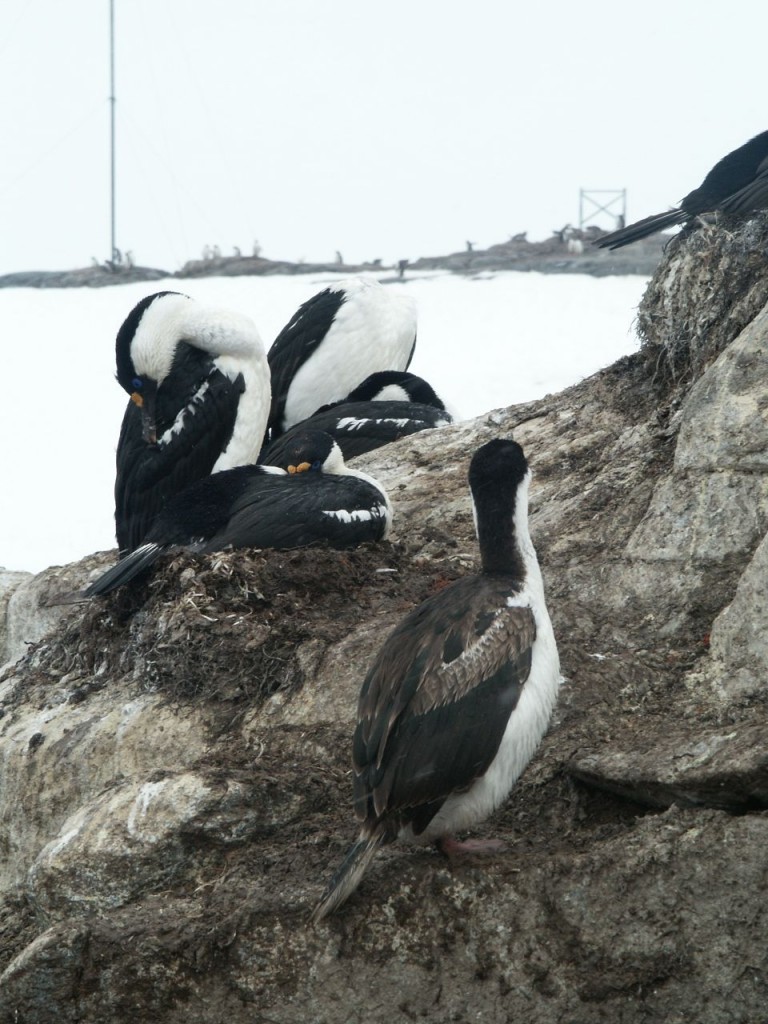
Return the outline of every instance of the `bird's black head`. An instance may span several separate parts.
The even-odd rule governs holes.
[[[292,431],[275,441],[267,450],[262,460],[264,464],[278,466],[291,474],[307,472],[334,472],[339,462],[343,469],[343,458],[333,438],[323,431],[307,429]]]
[[[140,373],[135,365],[132,353],[132,344],[144,315],[150,306],[157,300],[165,296],[182,294],[170,291],[162,291],[145,297],[133,308],[119,329],[116,339],[116,375],[119,383],[128,393],[136,406],[141,410],[143,439],[153,445],[157,438],[156,409],[158,381],[149,375]]]
[[[523,480],[528,470],[528,465],[522,448],[515,440],[498,438],[486,443],[477,450],[471,460],[469,472],[469,484],[473,492],[488,485],[497,488],[502,481],[516,488]]]
[[[144,313],[154,301],[166,295],[181,294],[170,291],[162,291],[148,296],[143,299],[134,307],[126,318],[118,331],[116,338],[116,376],[119,383],[129,395],[141,390],[145,382],[136,371],[131,352],[131,345]]]

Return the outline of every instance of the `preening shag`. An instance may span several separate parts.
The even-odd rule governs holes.
[[[263,442],[270,406],[269,370],[263,345],[253,320],[241,313],[205,306],[178,292],[159,292],[139,301],[121,326],[116,339],[117,380],[131,397],[125,412],[117,448],[115,494],[115,514],[118,548],[123,556],[141,544],[153,520],[168,499],[192,483],[212,473],[256,461]]]

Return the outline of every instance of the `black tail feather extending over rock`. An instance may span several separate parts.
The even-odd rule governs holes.
[[[82,596],[86,598],[105,595],[136,577],[140,573],[151,566],[166,549],[162,546],[154,543],[148,543],[140,546],[99,577],[95,582],[91,584],[82,592]]]
[[[332,913],[349,898],[359,885],[365,872],[381,846],[387,842],[387,835],[383,832],[368,838],[360,839],[351,847],[343,861],[329,882],[324,893],[312,914],[312,923],[317,923]]]
[[[599,247],[614,250],[634,242],[670,227],[681,223],[688,219],[688,215],[680,209],[673,209],[666,212],[650,216],[612,233],[603,236],[594,243]]]

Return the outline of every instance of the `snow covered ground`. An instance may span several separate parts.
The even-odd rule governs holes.
[[[3,440],[0,473],[4,484],[0,516],[0,567],[33,571],[79,559],[90,552],[114,547],[113,510],[114,452],[127,397],[114,379],[114,335],[125,317],[139,298],[162,289],[182,291],[204,302],[238,309],[254,317],[267,348],[301,302],[335,279],[323,274],[302,276],[221,278],[140,283],[99,289],[0,289],[0,327],[3,339],[3,380],[0,425]],[[637,348],[634,326],[635,311],[647,282],[645,278],[497,272],[470,279],[432,272],[409,275],[404,282],[393,281],[388,287],[405,289],[418,300],[419,338],[411,370],[425,377],[464,419],[491,409],[534,399],[565,388]]]

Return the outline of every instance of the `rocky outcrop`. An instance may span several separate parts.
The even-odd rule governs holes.
[[[667,382],[678,393],[683,393],[705,368],[754,318],[768,301],[768,276],[766,272],[766,253],[768,249],[768,213],[764,212],[739,225],[723,220],[704,224],[697,218],[694,229],[681,231],[669,244],[668,256],[648,286],[638,309],[637,327],[644,346],[649,369],[656,379]]]
[[[670,241],[671,235],[655,235],[629,246],[614,251],[598,248],[593,244],[604,232],[588,230],[584,232],[574,231],[573,236],[578,239],[578,244],[569,248],[568,239],[555,235],[543,241],[531,242],[521,237],[483,249],[467,250],[440,256],[418,258],[408,268],[412,270],[430,270],[441,269],[463,274],[478,274],[491,271],[510,270],[551,274],[576,273],[600,277],[615,275],[652,275],[659,264],[664,246]]]
[[[24,583],[31,582],[33,578],[30,572],[14,571],[0,568],[0,666],[9,660],[15,661],[25,652],[26,646],[15,637],[9,637],[9,623],[13,628],[20,618],[13,613],[9,614],[8,607],[14,593]],[[37,602],[35,602],[34,619],[37,620]],[[33,639],[38,639],[48,627],[44,627],[42,633],[37,634]],[[33,623],[29,623],[30,630],[34,629]]]
[[[173,276],[183,278],[191,278],[213,276],[249,276],[296,275],[322,273],[349,275],[358,274],[368,271],[378,271],[382,269],[380,264],[346,264],[335,262],[300,262],[273,260],[259,256],[240,256],[211,256],[206,259],[187,261],[181,269]]]
[[[60,617],[0,681],[0,893],[0,1021],[240,1022],[463,1020],[554,1022],[761,1021],[768,1000],[765,944],[768,769],[764,740],[766,721],[766,498],[768,309],[759,309],[745,326],[735,322],[685,376],[654,375],[654,344],[559,395],[409,438],[365,458],[365,466],[387,485],[397,516],[392,541],[344,554],[325,550],[168,556],[148,580],[98,603],[55,605],[113,557],[110,552],[22,583]],[[391,847],[380,856],[349,905],[314,929],[308,913],[354,833],[350,806],[349,741],[360,679],[382,639],[408,608],[477,563],[465,477],[468,458],[480,443],[501,433],[523,443],[535,472],[531,519],[566,677],[552,729],[504,809],[479,831],[504,837],[509,849],[488,862],[447,863],[433,852]],[[683,243],[667,256],[651,287],[680,302],[670,282],[693,272]],[[707,310],[686,309],[686,323],[667,309],[655,322],[688,331]],[[19,638],[36,623],[28,608],[21,627],[9,602],[7,631]]]
[[[156,281],[170,276],[166,271],[156,268],[123,265],[114,267],[104,264],[98,264],[88,267],[62,271],[23,271],[0,275],[0,288],[9,287],[13,288],[26,287],[42,288],[103,287],[140,281]]]
[[[532,271],[543,273],[577,273],[599,276],[638,274],[651,275],[659,263],[663,246],[670,239],[670,235],[654,236],[630,247],[613,252],[596,248],[591,242],[599,232],[581,242],[579,253],[569,252],[567,241],[556,236],[543,241],[512,240],[483,249],[475,249],[406,261],[405,278],[410,271],[437,270],[470,275],[499,270]],[[370,272],[386,273],[388,280],[397,280],[399,271],[397,267],[382,267],[381,262],[349,265],[334,263],[320,263],[276,261],[262,257],[234,256],[221,256],[202,260],[188,261],[175,276],[185,278],[216,275],[227,276],[322,273],[349,275]]]
[[[566,242],[555,237],[541,242],[511,241],[483,249],[404,261],[408,270],[441,270],[470,275],[497,270],[534,271],[545,273],[578,273],[599,276],[637,274],[650,276],[658,265],[662,249],[670,236],[656,236],[616,252],[597,249],[590,243],[599,233],[586,239],[579,254],[569,253]],[[324,274],[347,276],[364,273],[380,273],[384,282],[399,280],[399,267],[383,266],[381,260],[359,264],[274,260],[259,256],[234,255],[228,256],[217,255],[188,261],[175,273],[153,268],[103,264],[67,271],[24,271],[0,276],[0,287],[100,287],[136,281],[148,281],[170,278],[190,279],[215,276],[254,276]]]

